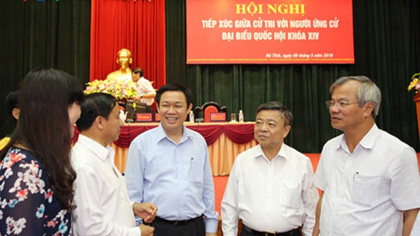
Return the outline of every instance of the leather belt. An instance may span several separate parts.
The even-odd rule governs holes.
[[[186,220],[177,220],[173,221],[164,219],[159,217],[156,217],[155,220],[169,224],[177,226],[180,225],[184,225],[188,223],[192,222],[201,218],[202,220],[203,218],[203,216],[200,216],[198,217]]]
[[[296,235],[300,235],[299,229],[295,229],[285,232],[265,231],[267,232],[265,232],[257,231],[250,228],[243,224],[242,229],[250,233],[251,233],[256,236],[292,236],[296,234]]]

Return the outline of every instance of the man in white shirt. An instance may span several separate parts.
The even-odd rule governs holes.
[[[264,235],[281,235],[300,236],[302,232],[306,236],[312,235],[312,231],[315,223],[315,212],[316,204],[319,198],[319,193],[312,183],[314,172],[310,159],[296,150],[283,143],[290,130],[293,117],[289,109],[279,102],[270,102],[260,105],[257,109],[256,123],[254,130],[254,137],[260,144],[238,155],[231,171],[221,205],[222,210],[222,228],[224,236],[236,236],[238,229],[238,220],[241,219],[243,224],[241,236]]]
[[[132,80],[137,83],[137,95],[136,100],[137,100],[144,103],[148,106],[148,112],[152,112],[151,107],[153,105],[156,94],[155,90],[151,84],[150,81],[143,77],[143,71],[141,68],[137,67],[132,71]]]
[[[125,178],[114,165],[114,151],[109,145],[109,143],[118,139],[120,129],[124,122],[120,118],[120,109],[114,97],[108,94],[102,93],[95,93],[87,96],[81,107],[81,116],[77,123],[78,128],[81,133],[79,136],[78,141],[72,149],[72,163],[73,167],[77,173],[77,177],[74,185],[75,193],[74,199],[76,207],[73,211],[73,231],[74,235],[93,235],[144,236],[153,235],[154,228],[146,225],[141,225],[137,227],[135,221],[135,214],[142,218],[147,222],[152,222],[156,215],[157,207],[151,203],[138,203],[130,201],[127,192]]]
[[[340,130],[344,133],[328,141],[323,148],[320,161],[314,179],[314,184],[323,191],[317,206],[317,220],[313,235],[369,235],[392,236],[409,235],[417,215],[420,205],[420,184],[419,173],[416,155],[413,149],[395,137],[377,127],[374,121],[378,114],[381,101],[381,93],[378,87],[368,78],[364,76],[339,77],[330,87],[331,99],[325,103],[329,109],[332,127]],[[403,211],[405,216],[403,221]]]

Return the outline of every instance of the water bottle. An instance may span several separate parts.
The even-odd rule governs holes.
[[[189,121],[192,123],[194,123],[194,115],[193,111],[190,111],[189,117]]]
[[[240,123],[244,122],[244,115],[242,110],[240,110],[239,113],[238,117],[239,116],[238,118]]]

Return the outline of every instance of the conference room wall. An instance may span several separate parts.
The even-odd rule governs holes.
[[[412,75],[420,70],[420,42],[419,37],[420,25],[419,2],[415,0],[369,0],[353,0],[355,64],[347,65],[186,65],[186,23],[185,1],[176,1],[166,0],[167,50],[167,82],[175,81],[183,83],[191,87],[195,95],[195,104],[200,104],[211,100],[228,107],[229,112],[238,112],[241,108],[245,114],[245,120],[249,121],[255,119],[255,109],[261,103],[273,100],[281,101],[290,108],[294,115],[294,121],[291,132],[285,142],[303,152],[320,152],[324,143],[341,132],[331,129],[329,114],[324,102],[330,98],[329,85],[340,76],[351,75],[365,75],[373,79],[382,90],[383,100],[377,123],[379,127],[398,137],[405,142],[419,150],[419,144],[414,100],[414,93],[407,93],[407,87]]]
[[[420,71],[420,41],[418,37],[420,29],[420,15],[416,12],[420,7],[420,3],[415,0],[373,0],[369,1],[353,0],[354,20],[355,65],[186,65],[186,58],[185,0],[166,0],[167,61],[167,82],[180,82],[190,87],[195,95],[195,106],[211,100],[228,107],[229,112],[238,112],[241,108],[245,114],[245,120],[250,121],[254,119],[256,107],[261,103],[272,100],[279,100],[291,109],[295,117],[292,131],[285,141],[305,153],[320,152],[325,141],[340,133],[330,127],[329,115],[324,103],[329,97],[328,87],[337,77],[345,75],[363,74],[372,78],[381,88],[383,95],[383,103],[377,122],[379,126],[419,150],[419,142],[413,94],[406,91],[411,75]],[[0,68],[1,76],[0,97],[3,101],[8,92],[17,88],[18,83],[29,70],[38,66],[48,65],[73,74],[84,82],[89,81],[90,13],[90,0],[59,1],[58,8],[53,5],[55,1],[48,1],[44,4],[34,1],[0,1],[1,16],[0,39]],[[0,124],[4,124],[6,119],[4,103],[0,102]],[[5,135],[8,129],[2,126],[1,136]]]
[[[90,30],[90,24],[91,4],[90,0],[77,0],[65,1],[47,0],[43,1],[31,0],[6,0],[0,2],[0,79],[1,83],[0,88],[0,121],[1,137],[11,132],[13,127],[8,121],[4,100],[8,93],[18,88],[19,83],[30,70],[37,67],[47,66],[59,69],[77,77],[84,83],[89,81]]]

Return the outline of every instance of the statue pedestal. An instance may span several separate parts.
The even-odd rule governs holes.
[[[417,93],[414,98],[414,100],[416,104],[417,120],[418,126],[418,130],[419,136],[420,138],[420,93]]]

